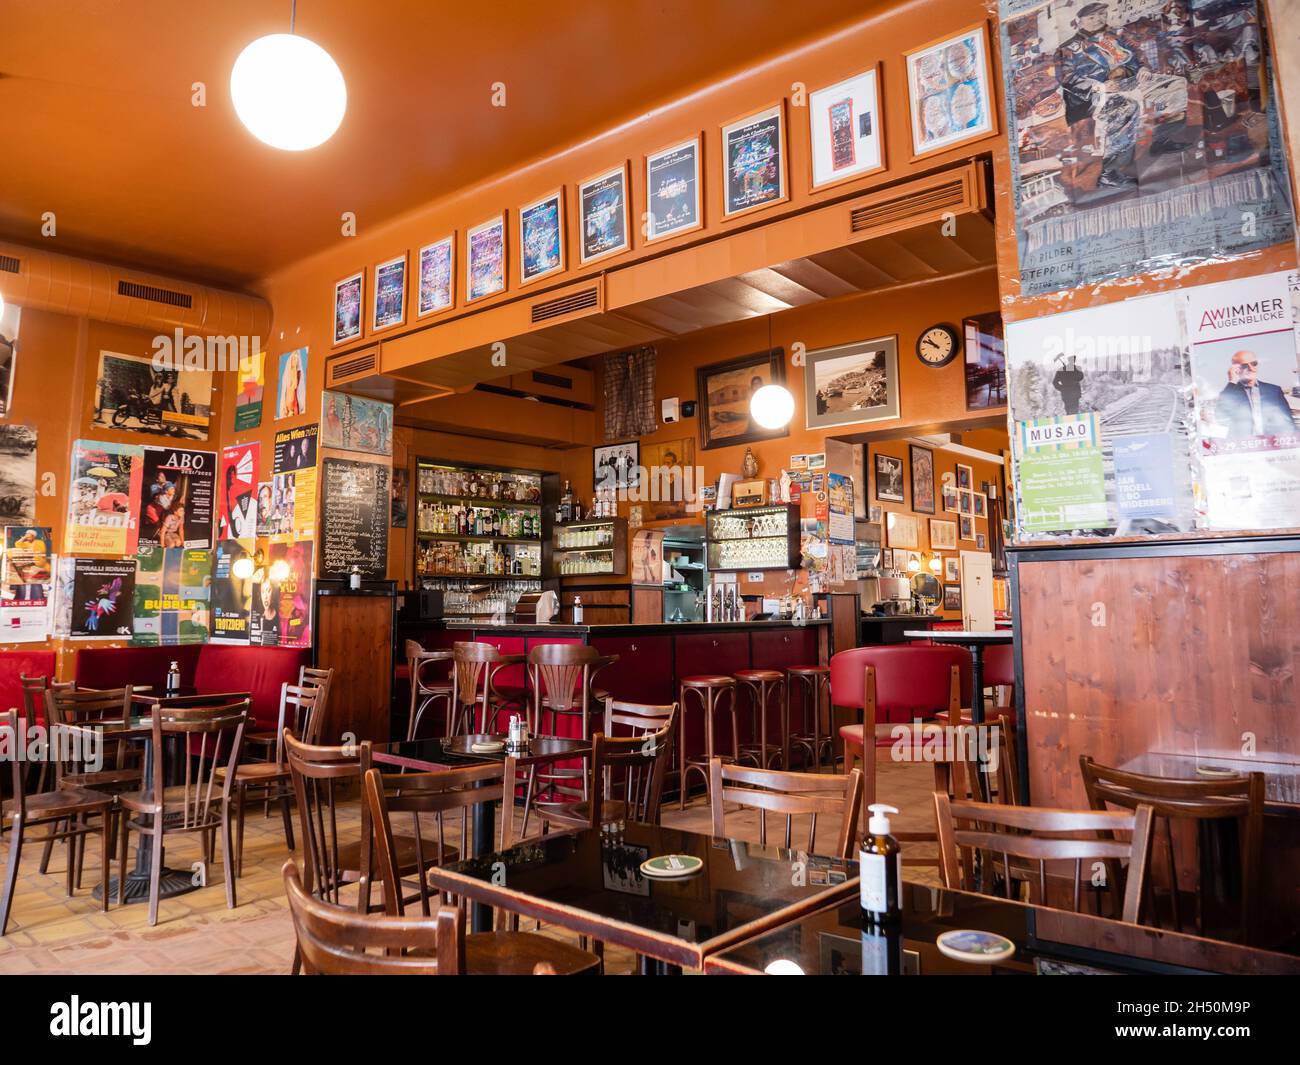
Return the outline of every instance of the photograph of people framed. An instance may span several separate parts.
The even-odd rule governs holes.
[[[932,551],[947,550],[955,550],[957,546],[957,523],[949,520],[939,519],[929,519],[930,544]]]
[[[944,556],[944,582],[959,583],[960,579],[960,558],[957,556]]]
[[[973,489],[973,470],[971,466],[962,464],[956,464],[957,480],[957,487],[960,489]]]
[[[814,92],[808,98],[810,130],[811,186],[815,191],[885,168],[884,146],[879,109],[879,65]]]
[[[949,513],[958,513],[960,509],[959,490],[953,485],[946,484],[942,486],[942,499],[944,512]]]
[[[905,501],[904,489],[903,462],[900,458],[876,452],[874,459],[875,481],[875,494],[877,499],[883,502],[896,502],[901,503]]]
[[[788,428],[771,430],[762,428],[750,415],[750,399],[758,389],[769,384],[785,384],[784,350],[776,348],[698,368],[696,372],[701,441],[701,446],[707,449],[787,436]]]
[[[960,584],[952,583],[945,583],[944,587],[943,604],[943,609],[947,611],[960,611],[962,608],[962,597]]]
[[[912,511],[925,514],[934,514],[936,506],[935,499],[934,464],[933,452],[929,449],[915,445],[909,445],[911,480]]]
[[[580,262],[586,264],[627,250],[631,247],[630,236],[628,195],[628,169],[626,163],[578,183],[579,243]]]
[[[701,137],[697,135],[646,156],[647,207],[645,229],[647,243],[699,229],[703,224],[701,177]]]
[[[364,271],[360,271],[334,283],[334,312],[333,345],[339,345],[360,337],[362,332],[362,316],[364,296]]]
[[[418,287],[417,318],[426,316],[452,308],[454,301],[454,234],[420,248],[418,255]]]
[[[518,235],[520,274],[520,284],[525,285],[564,269],[565,263],[563,190],[561,189],[523,206],[518,211]]]
[[[879,567],[882,572],[887,573],[893,570],[894,566],[894,559],[892,549],[886,548],[882,548],[880,552],[880,560]]]
[[[741,118],[722,127],[724,182],[724,217],[731,217],[788,200],[784,107],[783,101],[767,109]]]
[[[639,482],[639,441],[595,447],[593,451],[594,487],[596,491],[621,490],[637,486]]]
[[[899,417],[899,397],[896,335],[807,352],[804,372],[806,428],[813,429],[892,419]]]
[[[507,283],[506,268],[506,240],[505,217],[504,213],[467,230],[466,237],[466,302],[472,302],[504,291]]]
[[[405,321],[407,256],[403,254],[375,265],[372,301],[372,331],[378,331],[402,325]]]
[[[913,158],[923,156],[997,133],[996,109],[992,97],[987,26],[982,22],[959,33],[905,53],[912,133]]]
[[[1005,347],[1001,315],[996,312],[963,319],[963,330],[965,365],[966,406],[968,410],[986,409],[1005,405],[1007,400]]]

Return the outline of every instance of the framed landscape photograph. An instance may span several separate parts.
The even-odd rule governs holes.
[[[454,301],[454,234],[418,249],[418,278],[417,317],[423,317],[452,308]]]
[[[579,254],[582,265],[628,250],[630,245],[628,194],[628,169],[626,163],[578,183],[579,239]]]
[[[744,117],[722,127],[724,182],[724,217],[732,217],[788,200],[784,107],[783,101],[767,109]]]
[[[891,336],[807,352],[804,373],[807,429],[814,429],[899,418],[899,400],[897,354],[897,336]]]
[[[645,230],[647,243],[699,229],[703,226],[701,175],[701,138],[697,135],[646,156],[647,208]]]
[[[943,609],[950,611],[960,611],[962,607],[962,601],[961,588],[960,584],[945,583],[944,587],[943,604]]]
[[[992,97],[990,55],[986,25],[982,22],[956,34],[905,53],[914,159],[997,133],[996,109]]]
[[[815,191],[885,168],[885,158],[880,116],[879,65],[824,88],[813,91],[808,100],[810,128],[811,184]]]
[[[1004,406],[1007,402],[1004,337],[1002,319],[999,313],[994,312],[963,319],[963,340],[965,363],[966,406],[969,411]]]
[[[960,560],[958,556],[946,556],[944,559],[944,581],[955,584],[960,582]]]
[[[403,254],[375,265],[372,301],[372,331],[376,332],[402,325],[405,320],[405,308],[407,256]]]
[[[360,337],[362,332],[362,321],[364,298],[364,271],[360,271],[334,283],[334,311],[333,344],[338,345]]]
[[[941,519],[929,519],[930,545],[932,551],[957,550],[957,522]]]
[[[905,501],[904,490],[903,459],[877,452],[874,457],[875,485],[875,495],[879,501],[901,503]]]
[[[897,512],[890,512],[887,517],[887,534],[890,547],[895,548],[903,548],[915,550],[919,548],[919,522],[913,515]]]
[[[748,443],[758,440],[788,436],[788,428],[769,430],[761,427],[750,417],[750,400],[755,391],[768,384],[783,384],[785,379],[783,349],[777,348],[698,368],[696,372],[701,440],[704,449]]]
[[[933,453],[930,449],[914,445],[909,445],[909,453],[911,473],[912,510],[919,513],[934,514],[936,509],[935,498],[934,466]]]
[[[520,281],[521,287],[565,268],[563,189],[561,189],[523,206],[518,210]]]
[[[639,441],[594,447],[593,458],[594,486],[597,491],[621,490],[636,486],[639,482]]]
[[[467,230],[466,236],[466,277],[465,300],[469,303],[504,291],[507,283],[506,270],[506,239],[505,218],[504,213]]]

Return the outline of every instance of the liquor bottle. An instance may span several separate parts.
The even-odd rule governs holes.
[[[180,685],[180,673],[178,661],[172,661],[167,671],[165,691],[167,695],[175,695],[179,693]]]
[[[564,490],[561,498],[559,511],[561,522],[569,522],[574,520],[574,497],[569,481],[565,481]]]

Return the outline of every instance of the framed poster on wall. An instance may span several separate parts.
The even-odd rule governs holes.
[[[809,94],[808,108],[810,127],[811,184],[817,190],[884,169],[885,160],[879,103],[879,70],[877,66]]]
[[[785,149],[784,100],[769,108],[741,118],[722,127],[724,182],[724,217],[733,217],[788,200],[787,164]]]

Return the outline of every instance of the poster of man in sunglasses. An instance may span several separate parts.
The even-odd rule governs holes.
[[[1215,405],[1215,419],[1225,428],[1227,439],[1241,439],[1260,436],[1275,436],[1295,432],[1295,419],[1283,387],[1260,379],[1260,358],[1256,351],[1244,348],[1233,353],[1227,368],[1227,382],[1218,396]],[[1283,361],[1288,363],[1294,361],[1292,352],[1283,352]]]

